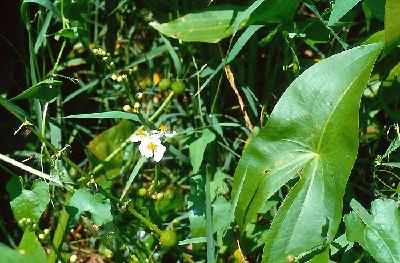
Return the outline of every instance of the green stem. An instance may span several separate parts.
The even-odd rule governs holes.
[[[95,175],[103,168],[105,163],[109,162],[111,160],[123,150],[130,142],[130,138],[128,138],[123,142],[122,142],[120,146],[116,149],[109,155],[105,158],[103,162],[94,167],[91,173]],[[169,105],[174,95],[174,91],[171,91],[161,106],[157,110],[149,119],[149,121],[153,121],[158,118],[161,114]],[[142,129],[145,127],[141,126],[138,130]]]
[[[72,194],[71,192],[67,192],[65,196],[65,202],[64,207],[59,218],[59,219],[54,235],[53,239],[53,243],[54,247],[53,246],[48,257],[47,263],[55,263],[57,258],[57,252],[60,245],[61,244],[64,237],[64,233],[68,223],[69,215],[65,208],[65,205],[67,205]]]
[[[159,235],[160,235],[162,231],[153,223],[148,219],[143,216],[134,209],[132,205],[131,204],[128,208],[128,211],[143,223],[148,227],[158,234]]]
[[[212,220],[211,201],[210,184],[210,180],[208,170],[207,170],[205,175],[206,179],[205,191],[206,205],[206,215],[207,235],[207,262],[212,263],[214,262],[215,252],[214,242],[213,233]]]

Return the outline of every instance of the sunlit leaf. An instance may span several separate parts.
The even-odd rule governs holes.
[[[266,125],[251,142],[243,155],[235,172],[233,196],[239,195],[235,216],[241,229],[254,218],[256,213],[269,197],[297,174],[299,179],[282,204],[272,224],[264,250],[263,262],[284,262],[289,254],[296,256],[333,240],[341,218],[343,196],[347,180],[356,158],[358,145],[358,112],[361,95],[367,83],[375,60],[382,48],[382,44],[373,44],[354,48],[331,57],[318,63],[307,70],[291,84],[276,105]],[[243,186],[239,188],[245,174]]]
[[[341,18],[357,4],[361,0],[336,0],[333,6],[333,8],[331,14],[329,18],[328,25],[331,26],[338,22]]]

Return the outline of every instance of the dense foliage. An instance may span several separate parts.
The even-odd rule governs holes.
[[[4,207],[0,224],[0,262],[272,262],[394,262],[400,262],[400,217],[399,210],[400,150],[400,0],[258,0],[254,1],[204,0],[183,1],[173,0],[21,0],[13,23],[26,35],[5,32],[1,39],[7,50],[1,72],[3,85],[0,90],[1,137],[0,170],[3,180],[1,199]]]

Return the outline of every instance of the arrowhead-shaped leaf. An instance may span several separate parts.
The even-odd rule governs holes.
[[[297,256],[333,240],[339,224],[342,211],[342,200],[347,180],[356,158],[358,146],[358,114],[361,95],[367,83],[376,58],[382,49],[382,44],[372,44],[354,48],[331,57],[318,63],[307,70],[291,84],[276,105],[267,124],[251,142],[242,157],[235,172],[233,196],[239,195],[235,214],[236,220],[242,230],[255,216],[257,212],[269,198],[296,174],[301,177],[284,200],[271,226],[264,251],[263,262],[284,262],[289,254]]]
[[[344,216],[344,220],[346,225],[346,231],[347,239],[351,241],[357,242],[374,257],[377,262],[388,263],[400,262],[400,219],[399,208],[396,202],[392,200],[385,200],[377,199],[371,203],[371,216],[359,203],[357,207],[353,207],[354,211]]]

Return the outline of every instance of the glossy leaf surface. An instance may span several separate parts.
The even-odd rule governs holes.
[[[331,26],[338,22],[341,18],[357,4],[360,0],[336,0],[333,7],[328,23],[329,26]]]
[[[342,208],[342,200],[347,180],[357,155],[358,143],[358,114],[361,95],[367,83],[376,58],[382,49],[382,44],[372,44],[354,48],[333,56],[318,63],[307,70],[291,84],[276,105],[267,124],[251,142],[242,157],[235,172],[233,196],[239,195],[235,214],[236,220],[242,231],[247,223],[254,219],[255,215],[267,200],[287,182],[297,174],[300,178],[282,204],[271,226],[264,251],[263,262],[284,262],[289,254],[296,256],[333,240],[341,218]]]
[[[377,262],[388,263],[400,262],[400,217],[398,204],[392,200],[385,200],[377,199],[371,203],[371,215],[356,201],[357,206],[352,205],[354,211],[351,212],[344,217],[347,239],[351,241],[357,242],[374,257]]]
[[[201,12],[188,14],[170,22],[161,24],[157,22],[150,23],[151,26],[163,34],[175,38],[191,42],[201,42],[216,43],[223,39],[232,35],[239,29],[247,25],[258,22],[267,23],[277,23],[291,19],[298,4],[299,0],[257,0],[247,8],[242,6],[216,6],[211,9],[205,10]]]

